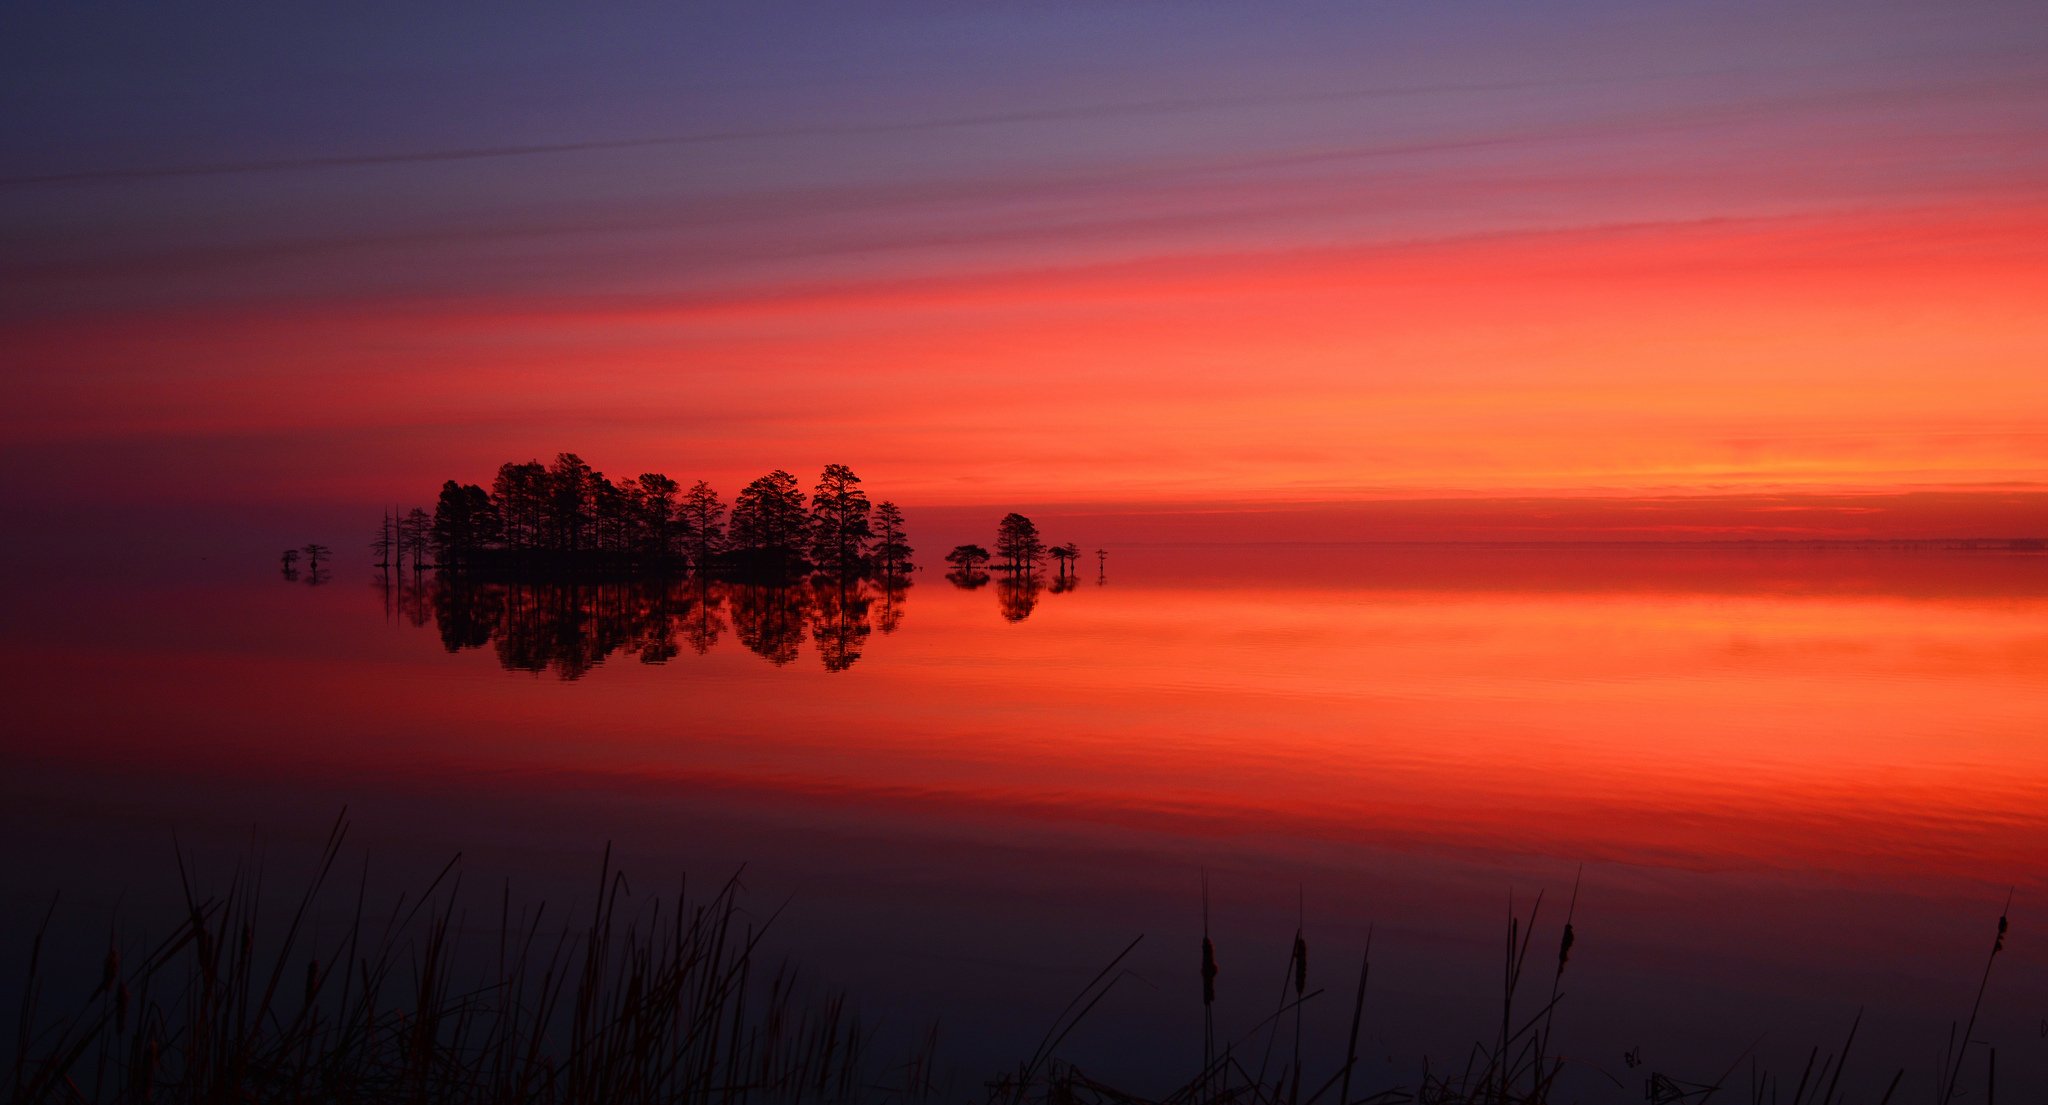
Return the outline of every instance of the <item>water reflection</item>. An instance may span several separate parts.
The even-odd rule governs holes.
[[[1005,572],[996,580],[989,572],[977,570],[954,570],[944,576],[957,589],[967,591],[980,590],[995,581],[999,615],[1007,622],[1016,623],[1026,620],[1037,608],[1041,594],[1064,594],[1079,588],[1080,575],[1067,570],[1064,562],[1059,572],[1049,578],[1037,572]],[[1106,583],[1106,576],[1098,575],[1097,585]]]
[[[1008,575],[997,583],[997,591],[1000,613],[1005,620],[1013,623],[1025,620],[1036,609],[1038,597],[1044,588],[1040,580],[1034,575]]]
[[[859,661],[877,627],[886,636],[901,627],[909,581],[814,581],[789,585],[730,583],[697,579],[563,583],[485,583],[445,577],[379,578],[387,618],[423,628],[432,623],[449,653],[490,647],[506,671],[551,672],[565,680],[577,679],[616,654],[647,664],[661,664],[678,658],[686,648],[699,656],[712,650],[729,629],[744,648],[780,667],[796,662],[807,639],[826,671],[844,671]]]

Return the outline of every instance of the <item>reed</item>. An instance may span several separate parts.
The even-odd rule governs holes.
[[[356,877],[346,926],[323,941],[314,936],[349,829],[338,817],[290,913],[266,918],[261,866],[239,868],[220,897],[199,894],[181,850],[176,852],[183,918],[155,943],[127,945],[112,931],[95,977],[68,1006],[50,998],[60,988],[43,974],[55,904],[30,943],[7,1099],[17,1105],[192,1102],[754,1105],[927,1100],[940,1093],[936,1021],[900,1064],[875,1062],[876,1037],[843,995],[817,993],[795,966],[765,961],[762,947],[776,917],[757,920],[741,909],[738,873],[695,902],[685,882],[671,899],[637,897],[606,849],[587,914],[551,924],[545,904],[516,912],[506,886],[472,927],[457,856],[420,893],[373,912],[366,870]],[[1368,927],[1341,1057],[1304,1055],[1304,1015],[1323,991],[1310,988],[1305,919],[1295,926],[1275,1007],[1236,1035],[1226,1035],[1205,876],[1200,977],[1204,1028],[1200,1067],[1164,1095],[1142,1096],[1097,1080],[1060,1058],[1061,1046],[1106,1003],[1142,936],[1122,948],[1061,1009],[1023,1062],[985,1085],[992,1105],[1552,1105],[1567,1060],[1552,1044],[1565,973],[1577,948],[1577,879],[1557,940],[1552,979],[1540,1008],[1517,1008],[1543,902],[1539,894],[1523,916],[1511,898],[1503,939],[1497,1028],[1453,1067],[1423,1061],[1412,1084],[1354,1094],[1373,949]],[[1811,1051],[1795,1081],[1760,1070],[1749,1049],[1715,1079],[1693,1083],[1649,1070],[1637,1089],[1608,1074],[1613,1099],[1694,1105],[1744,1095],[1755,1105],[1829,1105],[1870,1099],[1844,1087],[1883,1073],[1845,1078],[1862,1019],[1859,1011],[1838,1052]],[[1983,1048],[1983,1099],[1996,1101],[1997,1053],[1973,1034],[2008,929],[2009,899],[1960,1037],[1953,1027],[1935,1084],[1943,1102],[1959,1099],[1971,1045]],[[1280,1026],[1293,1020],[1292,1054],[1270,1078]],[[1890,1105],[1907,1072],[1898,1069],[1877,1101]],[[1264,1035],[1264,1058],[1250,1071],[1241,1060]]]
[[[317,948],[307,932],[348,834],[345,817],[334,823],[312,878],[281,929],[262,916],[260,873],[240,871],[218,899],[198,895],[179,853],[186,914],[171,934],[131,959],[111,940],[98,984],[70,1009],[47,1002],[42,960],[49,919],[32,943],[7,1098],[18,1105],[124,1102],[658,1103],[833,1102],[880,1095],[915,1096],[888,1079],[912,1070],[929,1086],[929,1055],[873,1078],[868,1073],[868,1032],[842,996],[809,1003],[795,969],[777,968],[761,1001],[749,1003],[748,987],[769,923],[750,925],[740,909],[737,874],[700,902],[635,901],[606,854],[593,911],[579,924],[550,928],[543,907],[515,917],[507,890],[496,904],[495,954],[479,965],[453,860],[416,900],[400,899],[383,926],[372,925],[360,879],[348,930]]]

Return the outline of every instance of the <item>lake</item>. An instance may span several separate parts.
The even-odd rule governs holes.
[[[317,586],[253,564],[127,577],[59,573],[9,584],[2,894],[10,992],[31,934],[56,894],[58,941],[85,957],[115,917],[139,930],[176,921],[173,834],[203,881],[224,886],[236,858],[260,852],[269,879],[296,884],[342,806],[379,889],[419,888],[457,851],[479,912],[494,912],[506,881],[521,900],[588,901],[607,845],[641,897],[741,876],[772,948],[900,1038],[940,1025],[940,1053],[960,1097],[1029,1054],[1067,1000],[1137,935],[1128,973],[1059,1050],[1098,1079],[1163,1093],[1201,1063],[1203,897],[1218,959],[1217,1035],[1262,1047],[1299,925],[1311,954],[1306,1047],[1339,1063],[1368,927],[1373,941],[1360,1081],[1412,1084],[1425,1057],[1440,1071],[1498,1032],[1503,933],[1542,893],[1523,1012],[1543,1006],[1568,905],[1576,934],[1555,1036],[1583,1093],[1639,1093],[1650,1071],[1701,1082],[1755,1062],[1795,1079],[1812,1046],[1836,1051],[1861,1011],[1846,1087],[1874,1098],[1903,1066],[1902,1099],[1924,1100],[1954,1023],[1967,1017],[2009,892],[2013,929],[1989,979],[1975,1037],[1997,1048],[2000,1088],[2048,1088],[2048,555],[1916,548],[1266,546],[1129,546],[1036,588],[1001,578],[967,589],[928,569],[907,587],[455,586],[428,578],[391,585],[348,558]]]

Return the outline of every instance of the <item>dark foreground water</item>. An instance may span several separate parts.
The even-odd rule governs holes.
[[[771,946],[905,1040],[936,1023],[957,1096],[1028,1054],[1071,994],[1136,935],[1131,972],[1060,1050],[1099,1078],[1161,1092],[1200,1063],[1202,878],[1219,957],[1218,1037],[1234,1040],[1273,1010],[1298,921],[1310,945],[1309,1049],[1338,1063],[1368,925],[1375,959],[1364,1024],[1367,1085],[1463,1063],[1472,1043],[1498,1032],[1501,933],[1542,892],[1528,1010],[1540,1004],[1575,879],[1577,935],[1555,1037],[1584,1093],[1636,1097],[1651,1070],[1707,1081],[1739,1061],[1790,1073],[1864,1017],[1844,1087],[1873,1098],[1905,1066],[1904,1100],[1926,1100],[1953,1022],[1967,1016],[2008,890],[2013,929],[1992,972],[1971,1063],[1997,1048],[2001,1092],[2048,1091],[2048,557],[1999,552],[1215,547],[1123,549],[1069,585],[958,587],[928,570],[906,589],[383,587],[358,563],[314,587],[262,571],[203,567],[180,580],[61,576],[12,581],[1,643],[8,721],[0,737],[0,977],[14,994],[29,933],[57,895],[57,953],[94,966],[113,917],[140,934],[175,921],[174,832],[206,883],[223,889],[237,859],[259,851],[272,882],[293,887],[343,804],[376,893],[418,887],[457,850],[479,913],[494,913],[506,878],[516,899],[587,903],[607,841],[638,895],[669,894],[685,871],[708,885],[744,865],[749,904],[775,920]]]

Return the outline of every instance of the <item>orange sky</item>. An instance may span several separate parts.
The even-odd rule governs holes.
[[[1081,78],[1058,90],[1021,77],[1058,59],[1085,76],[1100,61],[1057,33],[1025,53],[984,42],[992,83],[969,103],[962,73],[929,65],[889,74],[848,59],[839,75],[881,103],[862,118],[802,82],[745,106],[763,117],[760,135],[671,148],[256,171],[223,139],[216,172],[0,182],[17,209],[0,344],[14,364],[6,422],[10,495],[41,502],[117,485],[128,499],[347,507],[427,496],[443,477],[485,481],[498,462],[573,450],[614,476],[655,469],[731,490],[765,470],[851,463],[875,493],[915,508],[1009,507],[1148,514],[1219,503],[1366,512],[1419,501],[1488,517],[1299,527],[1312,537],[1921,536],[2042,534],[2048,497],[2048,164],[2035,152],[2048,81],[2020,43],[2039,23],[2001,8],[1935,31],[1909,8],[1839,25],[1817,15],[1772,49],[1662,16],[1633,24],[1629,58],[1525,57],[1497,74],[1502,39],[1442,40],[1428,64],[1372,53],[1353,59],[1387,86],[1368,95],[1335,50],[1288,74],[1257,41],[1204,79],[1168,64],[1224,28],[1188,26],[1114,88]],[[1328,13],[1330,35],[1392,31]]]

